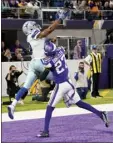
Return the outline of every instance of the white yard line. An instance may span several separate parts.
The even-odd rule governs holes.
[[[28,111],[16,112],[15,113],[15,119],[13,120],[9,119],[8,115],[6,114],[8,113],[2,113],[2,122],[16,121],[21,120],[33,119],[37,119],[44,118],[45,114],[45,109],[43,110]],[[76,107],[71,107],[69,108],[56,108],[54,112],[53,113],[53,117],[65,116],[72,115],[77,115],[91,113],[86,110]],[[105,111],[113,111],[113,104],[102,104],[98,105],[95,105],[93,106],[100,110]]]

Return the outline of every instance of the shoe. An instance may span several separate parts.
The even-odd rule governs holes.
[[[95,96],[91,96],[92,99],[96,99],[96,97]]]
[[[49,132],[41,131],[41,133],[37,135],[37,137],[42,138],[50,137],[49,136]]]
[[[14,119],[14,106],[12,105],[10,105],[7,107],[8,111],[8,115],[10,119]]]
[[[94,95],[90,96],[93,98],[96,98],[96,96]]]
[[[102,98],[104,96],[98,95],[95,97],[101,97]]]
[[[106,127],[109,127],[109,122],[107,112],[103,111],[102,114],[102,119],[104,122]]]

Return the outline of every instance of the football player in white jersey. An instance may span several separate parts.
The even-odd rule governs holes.
[[[33,55],[32,56],[33,58],[31,62],[30,63],[27,77],[25,83],[21,89],[18,92],[13,102],[7,107],[8,111],[8,116],[12,119],[14,119],[14,110],[16,105],[19,100],[28,90],[34,82],[38,77],[40,73],[44,71],[44,66],[41,61],[40,59],[44,57],[44,45],[46,44],[47,40],[47,38],[46,38],[49,34],[55,30],[57,26],[61,23],[61,21],[67,17],[69,11],[62,10],[57,13],[57,18],[54,22],[53,24],[52,24],[46,29],[42,31],[39,25],[37,25],[35,21],[28,21],[24,23],[22,29],[24,33],[27,37],[27,42],[30,44],[33,51]],[[51,81],[52,77],[51,72],[48,76],[48,77]]]

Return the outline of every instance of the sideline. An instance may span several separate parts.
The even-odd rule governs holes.
[[[107,90],[103,90],[101,93],[102,96],[106,96],[106,93],[107,95],[110,91],[110,89],[105,89]]]
[[[43,110],[39,110],[29,111],[15,112],[15,118],[16,119],[12,120],[9,118],[7,113],[2,113],[2,122],[16,121],[21,120],[36,119],[44,118],[45,114],[45,109]],[[80,108],[78,107],[71,107],[69,108],[56,108],[54,112],[53,113],[53,117],[65,116],[72,115],[77,115],[90,113],[92,113],[88,111]],[[105,111],[113,111],[113,104],[102,104],[98,105],[94,105],[93,107],[95,107],[100,110]]]

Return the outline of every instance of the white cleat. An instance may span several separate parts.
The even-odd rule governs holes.
[[[8,115],[10,119],[14,119],[14,106],[12,105],[10,105],[7,107],[8,111]]]

